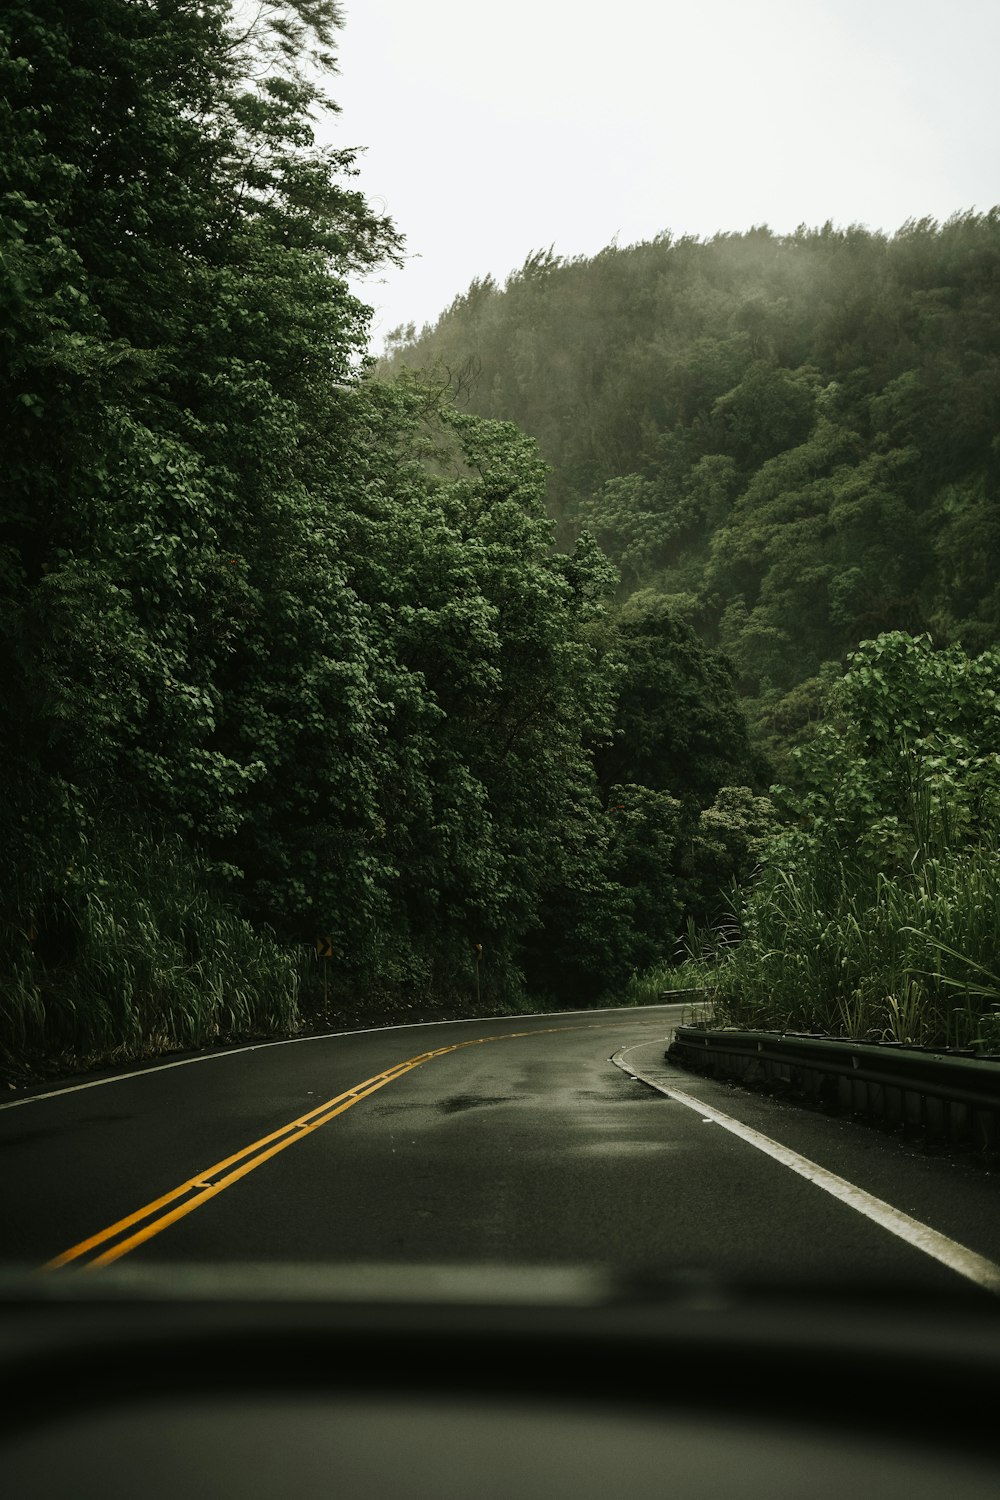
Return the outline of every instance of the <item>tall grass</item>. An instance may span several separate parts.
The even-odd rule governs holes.
[[[700,927],[689,917],[684,933],[679,940],[672,960],[631,976],[624,998],[626,1004],[635,1006],[659,1003],[666,994],[682,992],[685,1001],[690,991],[690,1017],[692,1021],[705,1018],[710,1008],[709,999],[714,996],[720,961],[737,935],[731,921],[721,924],[715,929]],[[736,897],[734,890],[729,892],[730,902]]]
[[[712,1025],[821,1034],[865,1040],[1000,1054],[1000,802],[994,797],[980,798],[974,819],[969,789],[953,786],[950,792],[931,776],[911,778],[904,809],[907,842],[858,841],[850,848],[834,834],[787,833],[773,839],[755,879],[743,889],[727,892],[731,920],[715,934],[687,932],[674,964],[633,979],[629,997],[635,1001],[669,988],[704,987],[711,1003]]]
[[[180,840],[88,822],[50,842],[44,865],[37,858],[4,888],[0,919],[0,1058],[6,1070],[83,1066],[140,1058],[167,1050],[294,1031],[299,1023],[296,956],[242,919],[214,888],[208,871]]]
[[[1000,1051],[1000,848],[996,837],[985,832],[977,844],[958,846],[940,839],[933,851],[925,844],[918,850],[909,869],[884,873],[843,857],[826,865],[768,869],[743,897],[738,913],[742,940],[719,954],[712,987],[715,1024],[824,1034],[933,1047]]]

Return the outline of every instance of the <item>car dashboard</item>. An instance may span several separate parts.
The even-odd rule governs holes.
[[[154,1268],[143,1271],[10,1274],[0,1288],[0,1363],[6,1395],[0,1413],[0,1468],[9,1500],[197,1499],[296,1500],[341,1494],[445,1500],[669,1495],[679,1500],[842,1496],[853,1489],[884,1498],[971,1500],[998,1494],[995,1394],[1000,1374],[1000,1309],[995,1298],[973,1291],[938,1300],[888,1287],[742,1287],[694,1270],[659,1280],[563,1267],[362,1267]]]

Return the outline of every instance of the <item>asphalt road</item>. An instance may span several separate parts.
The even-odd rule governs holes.
[[[0,1224],[0,1264],[58,1275],[101,1265],[355,1265],[609,1267],[655,1276],[708,1270],[726,1278],[769,1282],[850,1280],[946,1290],[958,1281],[1000,1293],[1000,1219],[995,1178],[981,1168],[928,1154],[873,1130],[679,1071],[663,1059],[673,1024],[691,1015],[683,1006],[670,1005],[353,1032],[173,1059],[126,1075],[103,1074],[40,1087],[0,1104],[3,1214]]]

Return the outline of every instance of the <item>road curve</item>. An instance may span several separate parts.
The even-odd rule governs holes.
[[[958,1277],[989,1290],[1000,1251],[994,1187],[988,1174],[936,1160],[864,1129],[677,1071],[663,1059],[673,1025],[691,1017],[688,1006],[660,1006],[398,1027],[236,1049],[36,1090],[0,1107],[6,1213],[0,1236],[0,1261],[60,1276],[111,1265],[323,1265],[607,1267],[651,1277],[703,1270],[742,1280],[867,1280],[945,1288]],[[823,1175],[850,1186],[855,1198],[820,1185]],[[962,1264],[940,1252],[947,1241],[966,1256]],[[884,1203],[889,1217],[859,1210]],[[763,1151],[756,1135],[781,1149]]]

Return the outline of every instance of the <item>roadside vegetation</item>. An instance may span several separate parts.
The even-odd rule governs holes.
[[[5,923],[0,962],[6,980],[0,994],[0,1024],[8,1048],[8,1063],[54,1071],[131,1060],[162,1051],[194,1048],[290,1031],[298,1023],[299,978],[295,953],[246,921],[215,891],[208,871],[181,839],[79,817],[71,839],[65,823],[50,828],[49,863],[42,878],[38,864],[27,867],[15,896],[20,923]]]
[[[716,1026],[801,1032],[1000,1054],[1000,653],[991,650],[971,659],[958,647],[935,651],[929,640],[896,633],[862,645],[831,692],[823,725],[809,743],[792,753],[799,774],[795,789],[774,789],[784,814],[783,829],[767,842],[754,877],[732,893],[729,926],[692,934],[678,961],[633,980],[631,994],[652,999],[652,991],[703,987]]]
[[[315,144],[340,14],[333,0],[272,0],[242,16],[225,0],[10,0],[0,17],[0,393],[5,439],[0,558],[0,1061],[9,1075],[329,1025],[592,1002],[668,951],[685,910],[710,910],[719,865],[738,866],[763,809],[766,765],[752,750],[729,662],[655,599],[613,611],[618,572],[590,536],[558,549],[536,442],[513,424],[461,411],[433,381],[377,378],[367,350],[369,309],[349,291],[347,275],[399,257],[401,236],[353,187],[354,155]]]
[[[404,254],[402,235],[355,190],[355,153],[316,145],[340,20],[335,0],[266,0],[246,14],[227,0],[7,0],[0,18],[0,392],[5,444],[0,527],[0,1071],[8,1080],[325,1027],[593,1005],[706,983],[719,1021],[967,1046],[995,1045],[998,995],[998,396],[998,214],[908,226],[892,239],[829,227],[780,240],[766,232],[607,251],[592,262],[533,256],[505,288],[478,283],[423,334],[402,330],[385,361],[368,352],[370,314],[347,279]]]

